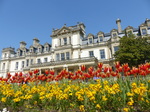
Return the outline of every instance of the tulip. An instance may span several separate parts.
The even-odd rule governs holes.
[[[29,75],[32,76],[33,72],[31,71],[29,71]]]
[[[100,68],[101,69],[103,65],[103,63],[98,63],[98,68]]]
[[[81,71],[85,71],[86,69],[85,65],[81,65]]]
[[[50,74],[53,75],[55,74],[54,70],[50,70]]]
[[[118,68],[120,67],[120,62],[117,61],[115,64],[115,67]]]
[[[45,70],[45,74],[48,75],[49,74],[49,70]]]

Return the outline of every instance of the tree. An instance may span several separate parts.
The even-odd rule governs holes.
[[[132,34],[128,35],[130,36],[125,36],[120,39],[120,41],[119,50],[115,52],[114,56],[116,61],[120,61],[121,64],[126,63],[128,63],[130,67],[131,66],[139,66],[137,65],[142,64],[146,62],[146,61],[150,61],[150,42],[149,44],[147,40],[150,40],[150,37],[143,37],[145,38],[140,37],[136,37]]]

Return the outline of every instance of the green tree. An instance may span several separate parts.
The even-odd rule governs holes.
[[[130,36],[125,36],[120,39],[120,41],[119,50],[115,52],[114,56],[116,60],[116,61],[120,61],[121,64],[126,63],[130,64],[128,65],[131,66],[139,66],[137,65],[147,62],[145,61],[150,61],[150,42],[149,44],[147,40],[150,40],[150,37],[146,37],[142,38],[140,37],[136,37],[132,34],[128,35]]]

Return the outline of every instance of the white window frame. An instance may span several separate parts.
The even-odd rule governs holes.
[[[100,59],[106,59],[105,49],[100,49]],[[103,53],[103,54],[102,55],[102,53]]]
[[[89,57],[94,57],[94,51],[89,51]]]
[[[70,58],[70,52],[66,52],[66,60],[69,60]]]

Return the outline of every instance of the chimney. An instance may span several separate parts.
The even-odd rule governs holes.
[[[25,48],[26,48],[26,43],[23,41],[21,41],[20,44],[20,49]]]
[[[34,38],[33,41],[33,46],[36,47],[38,46],[40,41],[36,38]]]
[[[150,19],[147,18],[145,22],[146,23],[149,28],[150,26]]]
[[[121,24],[121,20],[118,18],[116,21],[116,23],[118,27],[118,33],[122,33]]]

